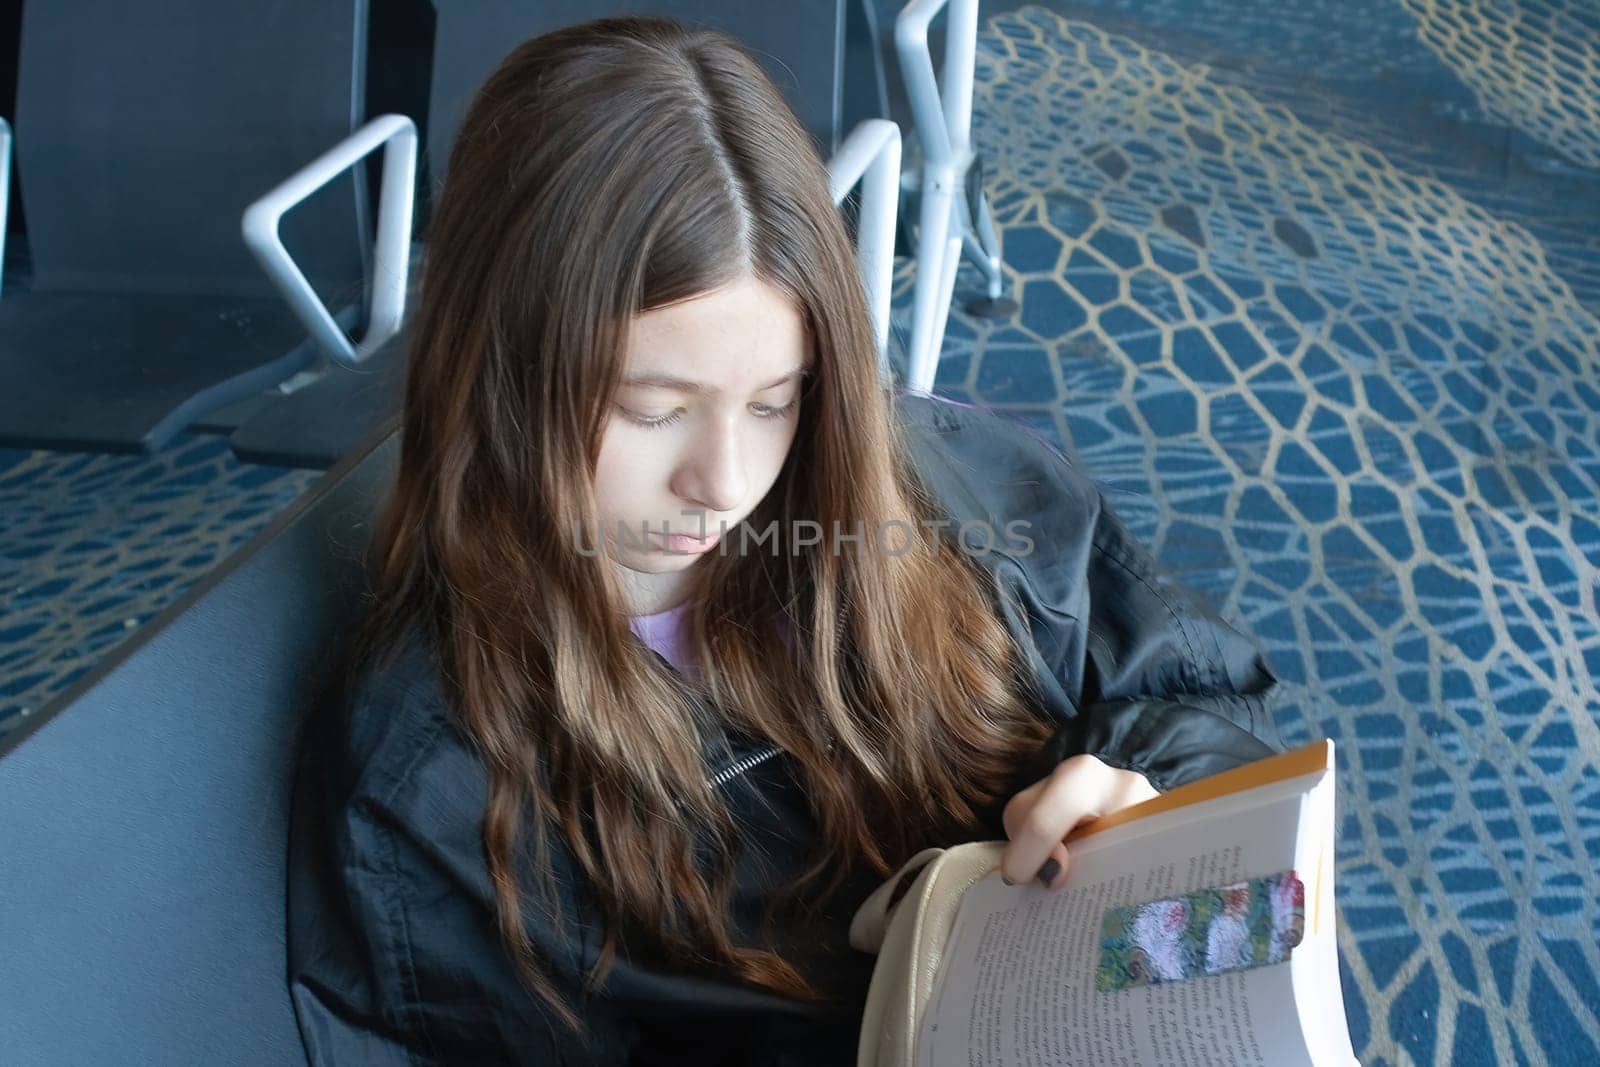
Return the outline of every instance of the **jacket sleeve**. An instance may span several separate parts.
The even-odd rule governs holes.
[[[346,759],[334,759],[325,773],[314,760],[303,764],[296,790],[288,901],[290,992],[309,1062],[316,1067],[417,1064],[602,1064],[627,1062],[631,1033],[606,1005],[581,996],[582,947],[550,940],[546,923],[532,932],[561,995],[585,1019],[591,1037],[587,1046],[519,983],[494,921],[492,893],[476,847],[477,822],[466,815],[481,798],[459,784],[472,781],[446,757],[421,759],[423,782],[408,776],[405,788],[366,776],[356,789],[340,783]],[[394,763],[378,753],[373,764]]]
[[[1157,567],[1149,551],[1128,531],[1095,482],[1053,443],[1020,422],[985,409],[929,397],[903,396],[898,399],[911,457],[924,482],[953,522],[985,522],[996,536],[1003,523],[1007,550],[975,556],[991,573],[995,604],[1026,658],[1042,711],[1056,723],[1056,734],[1020,770],[1018,781],[1031,785],[1071,755],[1090,753],[1115,766],[1141,772],[1161,791],[1271,755],[1283,749],[1271,712],[1278,684],[1257,644],[1211,612]],[[1013,540],[1016,526],[1026,539]]]
[[[1072,624],[1082,629],[1081,639],[1063,642],[1076,655],[1057,665],[1057,674],[1077,694],[1078,714],[1062,724],[1038,762],[1044,773],[1068,756],[1087,752],[1111,765],[1140,772],[1161,791],[1281,752],[1284,748],[1270,709],[1279,685],[1258,645],[1198,602],[1191,592],[1170,579],[1112,510],[1097,487],[1086,494],[1096,505],[1083,582],[1088,606]]]
[[[289,890],[290,992],[309,1062],[316,1067],[359,1063],[385,1067],[431,1062],[435,1059],[418,1006],[410,1000],[399,970],[404,936],[391,909],[395,880],[391,858],[382,854],[354,816],[329,817],[312,802],[304,775],[297,791]]]

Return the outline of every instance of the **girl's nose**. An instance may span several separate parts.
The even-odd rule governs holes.
[[[730,422],[719,422],[716,426],[690,443],[688,454],[683,457],[678,467],[676,491],[679,496],[712,512],[728,512],[737,509],[744,499],[748,489],[746,477],[744,448],[737,425]]]

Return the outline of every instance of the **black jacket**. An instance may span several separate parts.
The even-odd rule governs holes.
[[[419,639],[412,639],[386,669],[367,673],[346,702],[310,723],[297,793],[290,861],[290,992],[313,1064],[651,1064],[851,1064],[873,958],[847,945],[848,920],[877,879],[859,878],[815,928],[787,931],[777,946],[786,958],[845,994],[839,1009],[813,1009],[728,981],[680,974],[640,955],[619,960],[599,996],[580,992],[602,939],[594,905],[556,835],[548,843],[561,892],[561,926],[531,907],[528,930],[570,1003],[578,1005],[594,1036],[588,1047],[577,1045],[521,986],[501,942],[479,831],[487,797],[487,773],[451,723],[434,657]],[[1088,478],[1033,432],[994,414],[917,396],[901,396],[898,411],[914,443],[914,460],[955,523],[979,520],[995,532],[993,551],[974,555],[993,577],[996,608],[1029,655],[1042,713],[1059,725],[1054,739],[1018,777],[1019,787],[1041,777],[1067,755],[1083,752],[1143,773],[1161,790],[1282,751],[1266,702],[1277,683],[1255,645],[1161,577]],[[757,931],[768,894],[799,871],[815,829],[782,751],[730,734],[715,772],[749,845],[739,867],[735,918],[742,930]],[[976,550],[985,537],[973,528],[967,540]]]

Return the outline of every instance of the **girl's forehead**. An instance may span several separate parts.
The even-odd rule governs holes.
[[[732,324],[748,320],[758,321],[765,316],[800,316],[793,300],[787,293],[756,277],[747,275],[719,288],[700,293],[664,306],[645,310],[634,317],[632,325],[635,331],[666,333]]]
[[[746,279],[729,286],[636,316],[630,327],[626,378],[629,384],[683,385],[683,379],[714,387],[713,377],[741,384],[759,380],[763,384],[804,365],[807,349],[802,317],[787,296],[757,279]]]

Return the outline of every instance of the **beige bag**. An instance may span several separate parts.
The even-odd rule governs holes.
[[[916,854],[861,904],[852,920],[848,939],[854,948],[879,955],[870,982],[858,1048],[858,1067],[912,1067],[920,1022],[931,998],[940,963],[962,898],[967,889],[999,866],[1007,842],[986,840],[945,848],[928,848]],[[912,880],[891,907],[891,899],[906,880]]]

